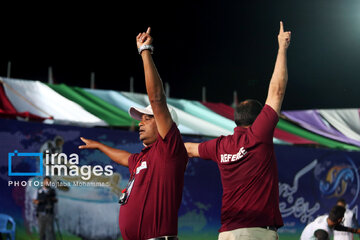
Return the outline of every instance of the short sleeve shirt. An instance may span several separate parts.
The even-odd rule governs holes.
[[[274,130],[278,121],[278,114],[269,106],[266,104],[250,128],[236,127],[233,135],[224,136],[208,141],[204,142],[199,145],[199,153],[201,158],[214,160],[218,165],[220,172],[223,189],[221,217],[221,225],[220,232],[233,230],[238,228],[272,226],[281,227],[283,223],[279,209],[278,171],[273,144],[273,136]]]
[[[174,123],[164,139],[159,135],[156,141],[150,146],[143,149],[140,153],[131,155],[128,160],[130,173],[135,172],[135,179],[127,203],[120,207],[119,220],[120,231],[124,240],[131,240],[135,239],[139,240],[163,236],[177,235],[178,217],[178,211],[181,203],[184,180],[184,174],[188,158],[186,150],[178,128]]]

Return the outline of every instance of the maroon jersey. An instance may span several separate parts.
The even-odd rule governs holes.
[[[119,220],[120,229],[123,239],[128,240],[138,240],[164,236],[168,236],[177,235],[178,217],[178,211],[181,203],[184,180],[184,174],[188,158],[186,150],[179,131],[175,123],[171,128],[163,140],[159,134],[156,141],[150,146],[143,149],[140,153],[131,155],[128,160],[130,173],[135,173],[135,178],[127,203],[120,207]]]
[[[221,224],[220,232],[233,230],[238,228],[253,227],[274,226],[281,227],[283,223],[279,208],[278,172],[273,143],[273,133],[278,120],[278,114],[269,106],[266,104],[252,125],[248,128],[236,127],[233,135],[224,136],[208,141],[204,142],[199,145],[199,153],[201,158],[214,160],[218,165],[220,172],[223,189],[221,217]]]

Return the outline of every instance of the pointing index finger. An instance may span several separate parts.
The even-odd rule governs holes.
[[[283,23],[284,22],[280,21],[280,28],[279,33],[283,33],[284,31]]]

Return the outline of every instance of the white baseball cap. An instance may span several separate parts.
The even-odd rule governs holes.
[[[149,105],[145,108],[130,107],[129,112],[129,114],[133,119],[141,121],[142,117],[142,115],[154,115],[153,112],[151,105]],[[172,107],[168,106],[168,108],[172,119],[178,126],[178,117],[176,112]]]

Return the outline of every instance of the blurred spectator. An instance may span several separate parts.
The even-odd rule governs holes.
[[[33,200],[33,203],[37,205],[36,211],[36,215],[38,219],[38,224],[39,230],[40,240],[56,240],[54,228],[54,206],[57,201],[55,189],[50,187],[51,177],[45,176],[43,180],[43,186],[37,190],[37,198]]]

